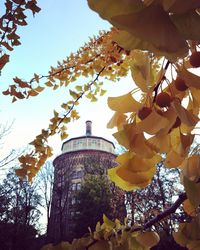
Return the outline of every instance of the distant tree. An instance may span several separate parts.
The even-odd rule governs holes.
[[[98,221],[102,221],[103,214],[106,214],[109,218],[111,215],[111,200],[112,194],[109,185],[108,179],[104,176],[88,175],[82,183],[81,189],[77,191],[77,193],[75,197],[76,201],[75,214],[73,219],[75,224],[74,229],[75,237],[81,237],[85,234],[89,233],[88,227],[92,229],[90,230],[94,230],[96,225]]]
[[[157,170],[155,175],[150,185],[143,189],[137,190],[133,192],[127,192],[126,197],[126,203],[129,215],[129,220],[131,225],[138,224],[144,224],[164,211],[170,208],[174,204],[174,200],[179,196],[183,189],[183,187],[180,183],[180,172],[176,169],[168,169],[164,167],[163,162],[160,162],[157,166]],[[155,231],[159,234],[161,239],[159,244],[153,248],[156,249],[174,249],[184,249],[177,245],[172,236],[173,232],[176,231],[179,224],[190,220],[190,218],[184,211],[182,205],[175,213],[170,214],[164,219],[154,224],[152,228]]]
[[[49,224],[50,220],[50,216],[52,201],[53,188],[54,174],[54,168],[52,162],[49,161],[44,164],[44,165],[40,170],[34,181],[35,185],[37,185],[37,187],[41,196],[41,206],[45,209],[46,213],[46,235],[48,235]]]
[[[35,243],[35,238],[38,233],[36,229],[38,226],[38,220],[40,215],[39,206],[41,199],[40,195],[37,193],[36,188],[26,181],[22,181],[15,175],[14,171],[10,171],[5,178],[0,186],[0,232],[1,230],[0,244],[1,249],[18,250],[25,250],[32,249],[32,243]]]

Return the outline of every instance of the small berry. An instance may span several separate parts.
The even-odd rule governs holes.
[[[164,92],[159,93],[156,97],[156,104],[161,107],[166,107],[170,106],[171,98],[171,97],[168,93]]]
[[[143,120],[152,112],[151,108],[147,107],[142,107],[138,112],[138,117],[142,120]]]
[[[175,81],[175,86],[177,90],[182,91],[186,91],[184,90],[188,89],[188,87],[185,83],[185,82],[182,78],[178,77],[177,77]]]
[[[194,67],[200,67],[200,52],[199,52],[196,51],[192,53],[189,60],[191,65]]]

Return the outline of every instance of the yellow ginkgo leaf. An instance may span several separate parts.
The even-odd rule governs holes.
[[[118,129],[122,128],[122,127],[124,123],[125,125],[127,116],[122,113],[118,112],[115,112],[113,116],[109,122],[108,121],[107,128],[112,128],[117,127]]]
[[[183,161],[184,159],[184,157],[180,156],[178,153],[173,150],[170,150],[167,154],[167,156],[164,162],[164,165],[169,168],[179,167]]]
[[[138,11],[144,8],[144,4],[141,1],[135,0],[128,1],[124,0],[103,0],[96,2],[98,1],[92,0],[88,0],[88,4],[90,8],[97,12],[98,12],[101,17],[110,21],[110,19],[114,16],[118,15],[125,14]]]
[[[39,93],[36,91],[32,89],[33,90],[28,91],[28,95],[31,96],[37,96]]]
[[[135,83],[143,92],[147,92],[149,91],[150,77],[150,61],[149,54],[150,53],[139,50],[134,50],[131,55],[133,59],[132,58],[131,65],[131,71],[132,77]]]
[[[129,93],[121,96],[115,97],[109,97],[108,100],[108,105],[112,110],[117,111],[122,113],[133,112],[137,112],[142,106],[142,104],[136,101],[133,97],[130,91]]]
[[[38,92],[42,92],[44,89],[44,87],[39,86],[34,89],[34,90]]]
[[[142,132],[145,132],[151,135],[158,133],[159,131],[163,129],[167,126],[169,125],[169,120],[159,114],[154,110],[152,110],[152,112],[143,120],[137,124],[137,128]]]
[[[121,165],[133,172],[141,172],[148,171],[150,169],[154,168],[157,163],[161,161],[161,156],[157,155],[156,155],[149,159],[142,158],[138,155],[132,155],[132,156],[127,164]]]
[[[157,245],[160,239],[159,235],[155,232],[146,232],[139,234],[136,238],[137,241],[141,244],[146,247],[151,248],[156,245]]]
[[[162,116],[168,120],[168,122],[167,126],[166,126],[158,132],[158,135],[165,135],[169,133],[169,132],[172,128],[176,121],[177,115],[176,110],[171,106],[170,106],[167,111],[162,113]]]
[[[190,216],[194,217],[196,214],[196,210],[194,206],[193,206],[189,200],[190,199],[186,199],[183,203],[183,208],[186,213]]]
[[[127,168],[125,167],[120,167],[116,172],[117,175],[125,181],[126,181],[132,184],[137,186],[137,185],[142,183],[147,182],[150,180],[151,180],[155,173],[156,169],[155,167],[150,168],[148,171],[140,172],[133,172]]]
[[[147,143],[149,146],[150,147],[155,151],[159,153],[166,153],[170,151],[171,147],[171,143],[169,134],[163,134],[165,135],[160,135],[152,136],[152,137],[148,139]]]
[[[198,0],[183,1],[181,0],[162,0],[164,8],[170,12],[177,14],[182,14],[188,12],[188,11],[196,9],[200,7],[200,4]]]
[[[199,120],[200,119],[196,116],[190,111],[189,111],[183,107],[178,99],[174,99],[173,103],[172,104],[176,111],[178,116],[181,120],[181,122],[182,122],[188,126],[191,127],[195,126]]]
[[[152,4],[138,12],[134,13],[115,16],[111,17],[112,24],[118,28],[126,31],[130,33],[137,38],[149,42],[153,46],[159,50],[169,53],[175,53],[179,52],[182,56],[187,53],[188,48],[186,42],[177,30],[173,23],[170,19],[169,15],[163,9],[160,5],[156,4]]]
[[[180,142],[179,147],[177,151],[181,156],[185,156],[187,154],[194,139],[195,134],[194,136],[194,134],[184,134],[180,133]]]
[[[115,133],[113,135],[118,142],[119,143],[128,149],[132,148],[131,147],[131,144],[133,144],[136,138],[136,135],[140,133],[140,132],[135,125],[135,123],[132,123],[124,125],[122,129]]]
[[[193,155],[189,157],[190,158],[185,159],[181,166],[183,175],[185,176],[192,181],[198,181],[198,180],[200,177],[200,156],[198,155]]]
[[[184,67],[181,68],[183,69],[181,69],[176,73],[183,79],[184,79],[185,82],[188,87],[193,87],[199,89],[200,89],[200,77],[194,74],[189,71]]]
[[[112,181],[119,187],[124,190],[127,191],[129,191],[140,188],[130,183],[125,181],[116,174],[116,170],[117,171],[119,167],[114,167],[116,168],[112,168],[108,170],[108,175],[111,180]],[[150,183],[148,182],[143,185],[146,186]]]
[[[139,133],[141,134],[136,134],[135,139],[131,141],[130,146],[131,151],[135,152],[135,153],[141,157],[148,158],[152,158],[155,154],[154,150],[150,147],[148,146],[146,138],[145,138],[143,133]]]
[[[182,34],[186,40],[194,40],[199,41],[200,39],[200,34],[196,28],[200,26],[200,17],[195,10],[191,11],[190,11],[183,14],[175,14],[170,16],[171,19],[177,28],[181,35]],[[199,6],[200,8],[200,5]]]

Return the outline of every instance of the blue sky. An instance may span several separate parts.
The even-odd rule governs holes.
[[[9,84],[12,84],[12,78],[16,76],[20,77],[25,80],[29,80],[34,73],[41,74],[46,74],[50,66],[56,66],[58,60],[62,60],[72,52],[74,52],[87,41],[90,36],[97,35],[99,30],[109,30],[110,24],[99,17],[96,13],[89,9],[86,0],[77,0],[73,1],[59,0],[41,0],[37,2],[42,9],[34,18],[30,15],[28,19],[28,26],[19,29],[18,33],[21,37],[21,46],[16,47],[10,57],[10,61],[3,70],[0,80],[0,91],[6,90]],[[59,110],[60,105],[66,100],[68,90],[64,88],[54,92],[47,90],[37,97],[12,103],[9,97],[0,95],[0,111],[1,123],[8,124],[14,121],[11,132],[5,139],[4,147],[1,151],[0,155],[4,154],[10,150],[26,146],[42,129],[48,127],[48,120],[52,117],[53,109]],[[118,83],[108,83],[108,93],[98,102],[94,104],[84,99],[82,100],[78,109],[82,119],[69,125],[68,134],[72,137],[85,134],[85,121],[89,119],[93,121],[93,134],[106,137],[112,141],[112,131],[106,129],[106,124],[111,117],[112,113],[106,105],[107,96],[116,96],[125,93],[132,88],[132,83],[126,79]],[[57,135],[50,142],[55,151],[55,155],[59,154],[62,143]]]

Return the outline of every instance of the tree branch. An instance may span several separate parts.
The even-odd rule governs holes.
[[[142,226],[138,227],[134,227],[128,228],[124,231],[130,232],[134,232],[146,230],[148,228],[149,228],[155,224],[159,222],[171,214],[175,212],[180,205],[187,199],[187,197],[186,193],[181,193],[178,198],[172,206],[161,213],[152,219],[151,219],[146,223]],[[99,241],[95,239],[94,239],[92,242],[85,247],[85,250],[90,250],[88,249]],[[121,230],[116,233],[121,234],[122,232]]]
[[[176,211],[176,210],[187,198],[187,197],[186,193],[181,193],[178,198],[172,206],[165,210],[161,213],[157,215],[157,216],[150,220],[142,226],[140,227],[135,228],[131,228],[130,232],[134,232],[142,230],[147,230],[145,229],[149,228],[163,219]]]

